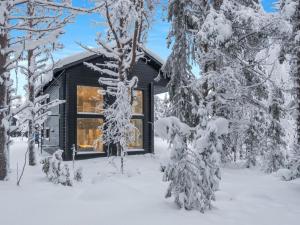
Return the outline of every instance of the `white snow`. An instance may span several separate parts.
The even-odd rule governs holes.
[[[121,175],[106,158],[101,158],[77,161],[75,167],[83,167],[83,182],[71,187],[67,187],[50,183],[41,171],[41,166],[27,167],[20,187],[16,186],[16,166],[18,161],[19,169],[23,162],[23,158],[26,147],[25,140],[16,139],[12,147],[11,162],[12,173],[8,182],[0,182],[0,225],[97,225],[101,224],[110,225],[183,225],[294,225],[299,224],[300,214],[300,179],[288,182],[283,181],[274,175],[267,175],[256,169],[245,169],[235,165],[227,166],[223,171],[220,189],[217,193],[217,200],[214,204],[214,208],[204,214],[197,211],[178,210],[172,201],[164,198],[167,184],[162,182],[162,174],[159,170],[161,160],[166,158],[168,153],[165,149],[168,145],[160,139],[155,140],[157,155],[131,156],[126,158],[125,167],[126,175]],[[114,163],[118,166],[120,160],[115,158]]]
[[[56,62],[55,67],[55,69],[58,69],[73,63],[79,61],[80,61],[93,56],[96,55],[96,52],[100,51],[100,48],[91,48],[91,51],[83,51],[70,56],[64,58]],[[165,63],[163,59],[159,56],[153,52],[149,49],[145,47],[142,47],[143,51],[151,57],[160,63],[163,64]]]

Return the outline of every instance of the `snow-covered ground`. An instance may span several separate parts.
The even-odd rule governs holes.
[[[77,183],[72,187],[66,187],[49,183],[41,171],[41,166],[27,167],[21,186],[16,186],[16,166],[18,161],[20,168],[23,160],[26,143],[17,139],[12,147],[11,162],[12,173],[8,182],[0,182],[0,225],[97,225],[101,224],[112,225],[191,225],[298,225],[300,220],[300,180],[284,182],[274,175],[267,175],[258,170],[242,169],[232,165],[223,169],[221,186],[213,209],[203,214],[197,211],[178,210],[170,199],[163,199],[167,184],[162,182],[162,173],[159,171],[161,156],[166,154],[163,149],[166,144],[157,138],[156,143],[157,156],[148,155],[127,157],[125,166],[127,175],[120,175],[118,172],[106,158],[77,161],[75,167],[83,167],[84,179],[82,183]]]

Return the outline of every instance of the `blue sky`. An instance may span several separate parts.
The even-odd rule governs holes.
[[[79,15],[72,24],[68,25],[65,29],[65,33],[60,40],[63,44],[65,48],[55,53],[55,58],[58,59],[66,57],[79,52],[83,51],[81,47],[76,43],[78,42],[82,43],[88,46],[96,46],[95,42],[96,34],[103,31],[103,27],[96,26],[95,22],[101,19],[98,15],[93,14],[91,15]],[[166,37],[169,30],[169,24],[164,20],[165,12],[159,7],[158,7],[152,27],[149,33],[148,40],[146,46],[161,57],[161,58],[166,59],[170,51],[166,45]],[[266,11],[270,12],[274,11],[274,4],[277,0],[262,0],[262,3]],[[18,94],[24,95],[23,87],[25,83],[25,79],[19,79]],[[78,6],[89,6],[88,1],[74,0],[73,3]],[[162,0],[162,2],[167,2],[164,0]]]
[[[66,27],[66,31],[65,35],[61,39],[62,43],[64,44],[65,48],[57,54],[57,58],[68,56],[73,53],[83,51],[75,42],[80,42],[90,46],[95,46],[95,39],[97,32],[103,31],[103,27],[95,26],[94,21],[99,21],[99,16],[95,15],[81,15],[76,18],[75,23],[71,24]],[[157,10],[154,22],[151,29],[149,33],[148,42],[146,43],[147,47],[158,54],[164,59],[166,59],[169,53],[166,44],[166,37],[169,30],[169,25],[164,19],[164,13],[161,9],[161,6]],[[273,6],[276,0],[262,0],[263,5],[266,11],[270,12],[274,10]],[[88,1],[76,0],[74,2],[75,5],[82,5],[82,2],[86,2]],[[86,7],[89,3],[85,3]],[[161,2],[166,2],[165,0]]]

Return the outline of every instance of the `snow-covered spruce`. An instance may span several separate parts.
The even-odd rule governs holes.
[[[222,141],[219,136],[227,132],[228,122],[225,120],[220,119],[208,122],[205,127],[197,127],[194,142],[188,141],[192,131],[195,132],[195,129],[193,129],[181,122],[175,117],[169,117],[167,118],[158,120],[156,125],[157,133],[162,137],[169,141],[171,150],[171,157],[169,162],[166,167],[164,174],[164,181],[169,182],[166,197],[173,197],[178,207],[187,209],[188,210],[195,209],[203,212],[208,209],[211,209],[211,203],[215,198],[215,193],[218,189],[221,177],[219,165],[220,165],[220,154],[222,146]]]
[[[65,186],[72,186],[73,184],[70,172],[70,169],[68,165],[63,163],[62,155],[63,151],[62,150],[58,150],[50,157],[45,158],[41,161],[42,167],[43,172],[44,172],[49,180],[55,184],[61,184]]]
[[[284,152],[285,152],[286,144],[284,140],[285,133],[280,121],[282,117],[283,111],[282,107],[284,103],[283,95],[280,89],[274,88],[271,94],[271,104],[269,108],[270,114],[270,121],[268,125],[267,132],[267,151],[264,156],[264,170],[270,173],[275,172],[281,168],[285,167],[286,164]]]
[[[206,208],[207,204],[201,184],[201,171],[196,163],[195,157],[191,154],[191,150],[188,144],[187,140],[191,132],[191,128],[181,122],[175,117],[169,117],[157,121],[159,132],[162,137],[166,138],[170,144],[171,152],[171,158],[165,170],[163,180],[170,183],[165,196],[168,198],[173,197],[175,202],[179,208],[184,208],[188,210],[194,209],[198,209],[202,211]]]
[[[290,74],[293,81],[293,85],[294,87],[292,93],[294,97],[294,101],[295,105],[294,108],[296,117],[295,120],[296,126],[295,143],[294,145],[291,159],[289,163],[289,167],[291,171],[291,180],[300,176],[300,114],[300,58],[300,47],[299,49],[300,41],[300,2],[297,0],[281,0],[279,2],[280,14],[286,21],[290,23],[292,28],[289,36],[282,41],[282,45],[280,59],[281,62],[287,61],[291,66]]]

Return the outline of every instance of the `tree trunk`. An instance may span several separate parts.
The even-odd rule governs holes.
[[[35,120],[34,122],[35,116],[34,108],[35,98],[35,90],[34,85],[35,81],[34,76],[35,71],[34,65],[35,63],[34,54],[33,50],[28,50],[27,55],[28,53],[28,100],[32,105],[30,112],[30,118],[28,124],[28,143],[29,161],[29,165],[32,166],[36,165],[35,143]],[[32,17],[34,14],[34,8],[32,4],[28,3],[28,7],[27,10],[28,16]],[[33,29],[33,24],[32,20],[29,20],[29,27]],[[29,31],[28,34],[29,39],[31,39],[32,35],[32,31]]]
[[[29,161],[29,165],[33,166],[36,165],[36,161],[35,144],[35,134],[34,119],[35,115],[34,114],[34,108],[32,108],[30,114],[30,119],[28,123],[28,143]],[[29,81],[28,84],[29,98],[29,102],[32,104],[34,104],[35,97],[34,94],[34,88],[33,84]],[[29,54],[30,50],[27,54],[31,55],[33,54]],[[29,79],[30,81],[30,78]]]
[[[6,108],[7,110],[7,99],[8,91],[7,82],[9,74],[8,74],[6,70],[7,54],[5,53],[1,53],[0,51],[0,77],[2,80],[2,82],[0,82],[0,180],[4,180],[7,177],[8,173],[8,144],[7,146],[8,138],[8,127],[5,120],[6,120],[7,113]],[[6,32],[1,32],[0,35],[0,45],[1,49],[6,49],[7,47],[8,40],[7,39],[7,34],[4,33]],[[3,25],[1,24],[0,24],[1,27]]]

